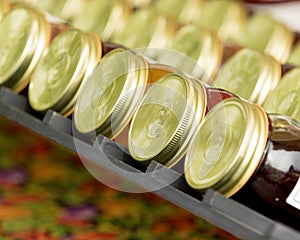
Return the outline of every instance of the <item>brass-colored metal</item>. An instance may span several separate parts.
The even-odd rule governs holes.
[[[42,112],[51,109],[59,111],[72,99],[75,92],[77,91],[83,77],[86,69],[89,51],[88,43],[85,35],[79,30],[71,29],[61,33],[54,38],[33,73],[31,83],[30,81],[28,96],[31,107],[37,111],[41,111]]]
[[[243,27],[246,21],[247,17],[247,9],[245,5],[242,1],[228,0],[227,1],[221,0],[216,0],[212,1],[205,1],[202,8],[199,12],[197,17],[194,18],[193,22],[201,27],[210,29],[217,32],[223,40],[227,40],[233,38]]]
[[[88,61],[84,75],[80,84],[79,88],[76,92],[73,97],[65,107],[61,110],[59,112],[65,116],[69,116],[74,110],[74,106],[76,99],[77,101],[78,96],[81,86],[84,86],[85,82],[86,82],[93,72],[95,68],[100,61],[102,57],[102,43],[99,37],[99,36],[94,33],[86,33],[87,35],[87,39],[89,46],[89,52]]]
[[[148,64],[143,57],[137,55],[130,51],[119,48],[112,51],[105,55],[88,80],[81,90],[75,107],[74,116],[74,122],[77,130],[83,133],[87,133],[91,132],[100,133],[109,138],[113,138],[119,134],[126,126],[130,120],[133,113],[141,99],[145,91],[148,77]]]
[[[198,26],[191,24],[184,26],[178,30],[175,36],[169,43],[167,48],[173,51],[165,50],[160,51],[156,59],[157,61],[162,63],[167,64],[173,67],[189,74],[197,78],[207,81],[215,77],[215,75],[218,70],[221,63],[223,50],[223,44],[221,40],[216,33],[210,30],[199,28]]]
[[[84,3],[84,1],[82,0],[46,0],[48,1],[40,0],[35,0],[35,3],[30,3],[32,4],[40,9],[47,12],[52,15],[63,19],[68,20],[77,15]]]
[[[281,67],[280,63],[270,56],[254,50],[245,48],[239,51],[226,61],[220,70],[214,82],[215,86],[229,91],[252,102],[262,104],[265,100],[270,91],[272,91],[281,79]]]
[[[17,78],[15,83],[13,84],[9,83],[11,88],[12,89],[16,92],[20,92],[22,90],[28,85],[30,81],[31,75],[38,63],[43,53],[48,46],[50,41],[51,31],[51,27],[44,14],[35,9],[34,12],[34,17],[37,18],[38,27],[35,40],[32,44],[32,49],[34,53],[26,70],[23,74],[23,75]]]
[[[154,8],[159,12],[164,15],[173,19],[178,23],[182,25],[188,24],[192,22],[195,18],[197,18],[203,9],[203,5],[204,5],[206,0],[158,0],[153,3]]]
[[[138,10],[134,12],[128,20],[122,33],[117,37],[111,40],[115,42],[131,49],[146,48],[144,47],[153,48],[164,48],[169,40],[174,36],[176,30],[176,26],[175,22],[162,15],[157,12],[154,8],[149,7],[147,8]]]
[[[300,68],[295,68],[285,74],[282,79],[277,86],[270,94],[263,105],[266,110],[271,113],[283,114],[296,120],[300,121]]]
[[[268,117],[263,108],[258,105],[247,102],[237,98],[230,98],[221,102],[217,105],[207,114],[191,142],[189,146],[185,160],[185,176],[188,183],[191,187],[203,192],[210,188],[217,190],[228,197],[231,196],[245,185],[257,168],[262,158],[267,143],[269,126]]]
[[[98,34],[104,42],[109,41],[113,38],[119,35],[119,34],[123,29],[128,17],[130,13],[129,5],[128,7],[123,0],[102,1],[94,0],[85,1],[85,2],[81,12],[73,19],[72,24],[75,27],[88,32],[94,32]]]
[[[45,19],[41,19],[42,17],[38,11],[30,7],[23,5],[12,7],[8,12],[6,12],[0,24],[0,52],[1,56],[0,65],[0,85],[4,85],[10,88],[16,92],[20,92],[28,83],[30,75],[38,60],[42,52],[48,43],[49,39],[48,34],[49,29],[48,27],[48,23]]]
[[[294,38],[294,33],[283,24],[275,20],[269,15],[261,13],[255,13],[248,21],[244,28],[240,31],[239,35],[235,39],[235,41],[245,47],[252,48],[270,55],[272,56],[282,63],[285,63],[287,60],[291,50]]]
[[[169,167],[175,165],[182,157],[185,153],[188,142],[192,136],[195,129],[204,116],[206,108],[206,93],[202,84],[196,85],[192,80],[177,74],[171,73],[163,77],[151,86],[145,95],[142,102],[133,117],[129,131],[128,144],[129,150],[134,159],[144,164],[148,164],[153,159]]]
[[[120,1],[115,1],[114,5],[112,9],[106,25],[101,34],[101,38],[107,41],[116,38],[121,34],[125,27],[131,13],[131,12],[128,6],[124,0],[118,0]]]

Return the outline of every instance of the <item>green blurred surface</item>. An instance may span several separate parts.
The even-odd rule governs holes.
[[[117,191],[107,187],[95,180],[83,166],[79,158],[61,147],[46,140],[4,119],[0,119],[0,235],[0,239],[64,239],[68,240],[119,239],[190,239],[237,239],[228,233],[151,193],[137,194],[131,194]]]

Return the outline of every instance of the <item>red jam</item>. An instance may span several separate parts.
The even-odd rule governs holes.
[[[273,141],[269,139],[268,143],[265,150],[265,154],[258,169],[247,184],[237,193],[233,197],[233,198],[273,219],[288,225],[300,231],[300,209],[290,204],[286,201],[292,192],[297,190],[295,187],[300,178],[300,140],[282,141]],[[298,195],[300,195],[300,189],[298,189]],[[299,202],[294,204],[299,204]]]

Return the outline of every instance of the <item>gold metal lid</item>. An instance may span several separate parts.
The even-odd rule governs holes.
[[[156,10],[160,13],[167,16],[172,18],[177,21],[178,17],[179,17],[181,12],[186,4],[187,4],[186,1],[180,0],[156,0],[153,5]]]
[[[71,29],[61,33],[54,38],[33,73],[29,88],[28,96],[31,107],[37,111],[45,111],[51,108],[51,109],[59,111],[64,106],[72,99],[80,84],[87,65],[89,50],[89,46],[85,35],[79,30]]]
[[[300,121],[300,106],[299,108],[300,100],[300,68],[295,68],[285,74],[282,79],[277,86],[270,94],[263,105],[266,110],[271,113],[276,113],[285,115]]]
[[[18,76],[11,79],[9,83],[10,88],[14,90],[15,92],[19,92],[25,88],[28,84],[30,80],[31,75],[38,63],[43,53],[48,46],[50,41],[51,33],[51,27],[44,14],[36,9],[31,10],[33,11],[34,16],[37,20],[37,24],[36,37],[32,43],[32,48],[34,52],[26,69],[22,76]]]
[[[84,75],[79,87],[79,88],[74,95],[67,105],[64,106],[62,110],[58,111],[65,116],[68,116],[73,112],[74,108],[75,101],[77,100],[79,91],[80,91],[80,87],[84,85],[93,72],[95,68],[100,61],[102,56],[102,43],[98,35],[94,33],[86,33],[86,35],[89,47],[89,52],[88,61]]]
[[[123,29],[128,17],[130,10],[126,3],[122,0],[101,1],[95,0],[90,0],[85,2],[80,14],[73,18],[72,25],[75,27],[88,32],[94,32],[98,34],[104,42],[108,41],[112,38],[119,35],[119,34]]]
[[[48,1],[40,0],[35,0],[34,4],[33,2],[32,4],[42,10],[54,16],[67,20],[71,19],[74,15],[77,15],[83,3],[82,0],[46,0]]]
[[[155,160],[169,167],[175,164],[185,153],[188,141],[192,136],[197,125],[201,121],[204,116],[206,108],[206,97],[203,85],[195,86],[189,79],[177,74],[172,73],[163,77],[151,86],[144,97],[142,102],[135,113],[130,126],[128,140],[129,151],[134,159],[147,165],[151,160]]]
[[[116,38],[121,34],[125,27],[131,13],[131,12],[128,6],[124,0],[119,0],[115,2],[108,19],[107,23],[101,34],[99,33],[102,39],[106,41],[110,41],[112,39]]]
[[[190,143],[185,160],[185,178],[190,186],[200,191],[204,191],[210,188],[214,189],[229,197],[239,190],[250,178],[255,171],[260,162],[263,155],[268,137],[269,124],[267,115],[263,109],[258,105],[247,102],[237,98],[230,98],[221,102],[217,105],[207,114]]]
[[[147,7],[149,8],[140,9],[136,11],[132,14],[128,20],[122,33],[116,38],[111,40],[115,42],[131,49],[144,48],[144,47],[155,48],[161,48],[165,47],[167,43],[175,33],[175,29],[176,27],[175,23],[166,17],[160,14],[152,7]]]
[[[283,24],[275,20],[269,15],[261,13],[256,13],[249,19],[245,26],[236,37],[235,41],[243,46],[261,51],[272,56],[282,63],[285,63],[288,57],[291,50],[294,37],[294,33],[290,30]]]
[[[293,48],[287,61],[287,63],[291,65],[300,66],[300,42],[298,42]]]
[[[77,130],[83,133],[95,132],[100,133],[106,137],[113,138],[119,134],[126,126],[130,120],[133,113],[145,92],[148,75],[147,63],[144,58],[129,51],[119,48],[112,51],[105,55],[90,77],[80,91],[78,100],[75,106],[74,117],[74,122]]]
[[[157,62],[162,62],[189,74],[194,77],[204,79],[204,76],[209,79],[214,77],[221,63],[223,50],[223,44],[217,34],[210,30],[203,29],[193,24],[188,24],[179,29],[176,34],[174,38],[168,44],[167,48],[173,51],[161,51],[156,58]],[[191,58],[193,61],[187,61],[187,58]]]
[[[40,44],[46,45],[47,39],[40,37],[43,36],[41,32],[44,26],[40,23],[38,13],[30,7],[22,6],[17,6],[12,8],[4,14],[3,18],[0,23],[0,53],[1,57],[0,64],[0,85],[5,85],[17,92],[23,89],[24,85],[23,83],[24,79],[22,77],[24,73],[27,74],[31,68],[32,62],[35,58],[35,49],[38,45],[40,41],[44,41]]]
[[[181,11],[178,17],[177,16],[177,21],[178,23],[183,25],[187,24],[192,23],[193,19],[195,19],[199,14],[199,12],[203,11],[203,7],[205,3],[208,0],[186,0],[185,3],[185,4],[181,10]]]
[[[207,28],[217,32],[224,41],[236,35],[242,28],[246,20],[247,16],[247,9],[245,5],[240,1],[233,1],[215,0],[213,1],[205,1],[201,10],[198,15],[193,21],[196,24],[204,28]]]
[[[224,89],[248,100],[257,103],[262,104],[270,91],[277,85],[281,78],[281,66],[279,62],[269,56],[254,50],[244,48],[239,51],[226,61],[220,70],[214,82],[215,86]]]

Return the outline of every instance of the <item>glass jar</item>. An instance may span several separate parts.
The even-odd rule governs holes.
[[[282,79],[277,86],[269,95],[263,105],[267,112],[272,113],[276,113],[285,115],[298,121],[300,121],[300,80],[299,82],[300,76],[300,67],[294,68],[289,71],[285,74],[284,74]]]
[[[142,164],[147,165],[153,160],[157,161],[168,167],[172,167],[180,163],[183,156],[185,155],[188,144],[198,126],[207,112],[215,106],[219,102],[227,98],[234,97],[234,95],[224,90],[209,87],[198,80],[178,73],[170,73],[160,79],[147,91],[133,117],[130,126],[128,138],[128,146],[131,156]]]
[[[245,25],[238,34],[233,40],[242,46],[254,49],[272,56],[280,62],[285,63],[289,56],[293,43],[295,34],[285,25],[271,17],[271,16],[264,13],[254,13],[247,21]]]
[[[192,21],[194,23],[199,26],[212,30],[218,33],[222,40],[226,41],[233,37],[242,30],[245,24],[247,18],[248,12],[245,4],[241,1],[233,1],[216,0],[212,1],[204,1],[201,9]]]
[[[175,19],[178,24],[183,25],[191,23],[193,19],[197,17],[202,10],[203,12],[203,6],[206,0],[186,0],[188,1],[182,0],[156,0],[158,1],[153,1],[154,8],[156,9],[162,14],[168,17]]]
[[[102,1],[94,0],[90,0],[88,1],[84,1],[81,9],[78,14],[72,18],[72,26],[81,30],[89,32],[94,32],[98,34],[104,42],[110,41],[120,35],[124,28],[128,19],[131,14],[131,10],[126,2],[121,0]]]
[[[172,20],[161,14],[155,9],[150,6],[149,7],[136,10],[135,12],[131,14],[123,29],[118,36],[111,38],[110,42],[111,41],[117,43],[134,50],[141,48],[165,48],[168,42],[174,35],[177,27],[175,21]],[[145,26],[147,26],[147,30],[145,32]]]
[[[218,74],[213,83],[216,87],[225,89],[252,102],[260,104],[264,102],[268,95],[277,85],[281,79],[282,71],[280,63],[272,57],[252,49],[244,48],[239,50],[223,64]]]
[[[114,139],[121,134],[123,130],[127,127],[137,106],[140,102],[148,86],[163,76],[175,70],[167,66],[151,62],[141,54],[136,53],[132,51],[121,48],[117,48],[105,55],[99,64],[83,86],[78,98],[75,108],[74,115],[74,123],[77,130],[82,133],[87,134],[93,133],[97,134],[101,134],[109,138]]]
[[[30,77],[40,58],[44,50],[48,46],[50,39],[50,25],[43,13],[31,7],[22,5],[12,7],[4,14],[0,23],[0,57],[1,55],[0,64],[0,85],[3,85],[18,93],[24,89],[29,84]]]
[[[230,98],[221,102],[210,111],[201,124],[189,146],[185,160],[185,177],[188,184],[193,188],[203,193],[210,188],[218,191],[228,197],[232,197],[246,205],[250,206],[270,217],[299,229],[300,208],[299,201],[300,181],[300,124],[282,115],[268,115],[262,107],[237,98]]]
[[[220,66],[223,52],[223,44],[220,38],[214,31],[202,28],[193,24],[188,24],[180,28],[169,42],[164,50],[159,51],[155,59],[158,62],[169,65],[184,72],[188,73],[192,76],[206,82],[210,82],[212,77],[214,78]]]
[[[102,51],[101,42],[98,36],[92,33],[85,33],[77,29],[69,29],[58,34],[52,41],[39,62],[32,75],[31,81],[29,85],[28,93],[28,97],[30,105],[33,109],[39,112],[46,112],[49,108],[66,116],[67,116],[73,112],[73,107],[80,87],[91,73],[102,57]]]

